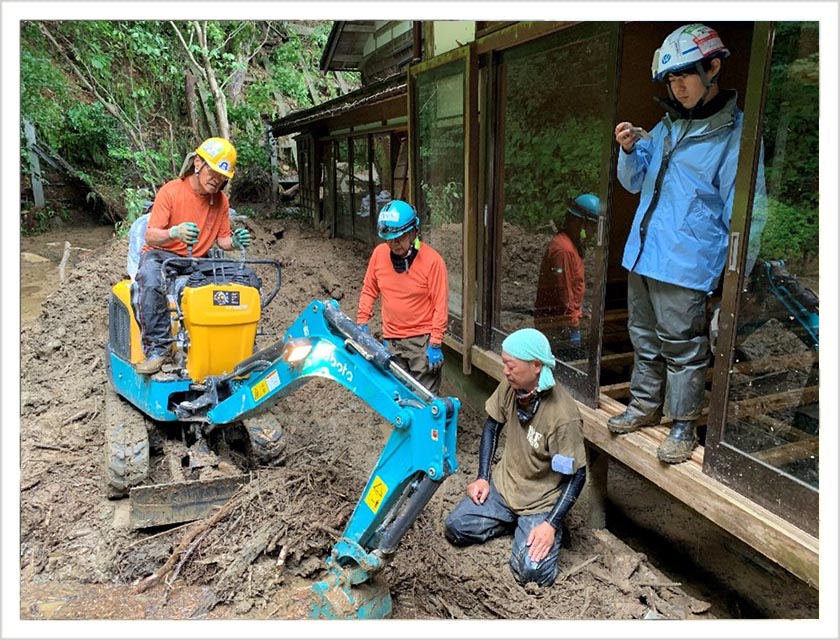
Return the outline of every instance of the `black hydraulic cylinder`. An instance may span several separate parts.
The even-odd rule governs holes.
[[[381,369],[387,372],[393,356],[386,348],[371,335],[363,331],[351,319],[332,304],[324,304],[324,314],[329,324],[339,331],[344,336],[358,343],[368,352],[362,356],[370,356],[371,360]]]
[[[407,502],[403,510],[386,530],[380,539],[377,549],[384,555],[392,554],[396,549],[404,535],[414,522],[441,484],[441,482],[433,480],[425,475],[414,493]]]

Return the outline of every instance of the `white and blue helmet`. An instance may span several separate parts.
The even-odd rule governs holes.
[[[704,59],[711,59],[717,57],[723,59],[729,57],[730,52],[724,45],[717,31],[705,25],[696,23],[682,26],[671,33],[663,42],[660,48],[654,52],[651,70],[654,82],[663,82],[669,73],[679,73],[699,66]]]

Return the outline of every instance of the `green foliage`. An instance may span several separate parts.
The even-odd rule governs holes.
[[[420,183],[424,199],[429,209],[431,218],[430,222],[432,226],[446,223],[462,221],[464,204],[463,197],[463,184],[456,181],[450,181],[444,184],[434,184]]]
[[[143,188],[127,188],[123,190],[124,202],[126,207],[127,213],[124,219],[118,222],[115,226],[116,234],[118,238],[123,238],[128,234],[131,226],[138,218],[144,214],[144,210],[148,203],[153,200],[153,194],[149,189]]]
[[[819,213],[817,207],[797,206],[788,204],[774,198],[767,197],[767,223],[762,234],[759,256],[763,259],[784,259],[788,261],[819,254]]]
[[[21,226],[21,231],[23,235],[32,235],[49,231],[54,228],[56,220],[67,222],[70,218],[70,212],[64,207],[55,207],[48,205],[40,209],[35,209],[25,212],[23,224]]]
[[[130,190],[156,187],[175,176],[186,152],[194,149],[198,141],[188,119],[185,72],[193,66],[168,21],[46,21],[21,23],[21,114],[34,124],[38,141],[67,160],[93,191],[103,198],[116,197],[117,203],[109,200],[106,208],[129,225],[133,218]],[[306,64],[322,95],[333,95],[333,85],[317,71],[318,60],[332,23],[319,25],[313,36],[300,36],[284,22],[250,21],[216,21],[207,23],[210,62],[228,99],[228,116],[233,140],[239,153],[238,175],[263,174],[268,170],[269,162],[263,118],[280,118],[280,99],[293,109],[312,105],[301,65]],[[191,26],[184,22],[177,23],[196,57],[198,52]],[[205,95],[209,112],[215,110],[211,95]],[[27,167],[25,151],[22,147],[22,167]],[[110,104],[119,118],[102,104]],[[77,73],[87,78],[83,84]]]
[[[108,115],[100,101],[91,104],[77,103],[68,110],[66,126],[60,138],[60,152],[71,164],[90,163],[95,168],[105,168],[111,155],[110,151],[126,144],[125,137],[119,129],[118,124]]]
[[[819,233],[818,216],[819,186],[819,26],[816,22],[781,22],[777,25],[770,76],[770,88],[766,105],[764,125],[765,167],[768,195],[768,222],[762,237],[761,256],[768,258],[805,258],[818,255]]]
[[[532,229],[544,222],[547,214],[562,220],[567,204],[581,193],[598,191],[601,168],[600,161],[602,150],[599,119],[593,116],[573,115],[554,126],[535,131],[523,119],[511,119],[508,126],[505,153],[506,183],[505,192],[506,199],[505,220]]]

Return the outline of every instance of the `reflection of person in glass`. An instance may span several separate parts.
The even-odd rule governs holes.
[[[668,113],[649,133],[624,121],[615,127],[615,139],[621,147],[616,176],[628,192],[642,194],[627,240],[622,263],[628,271],[628,328],[635,355],[630,389],[631,399],[625,412],[609,419],[608,426],[613,433],[627,433],[644,426],[658,424],[662,413],[673,420],[669,435],[656,452],[659,459],[670,464],[687,461],[697,441],[696,426],[705,400],[705,375],[710,353],[706,314],[707,296],[718,284],[726,259],[743,117],[734,91],[720,89],[718,84],[724,59],[731,55],[716,31],[702,24],[690,24],[673,31],[655,53],[652,66],[653,80],[664,84],[670,98],[662,103]]]
[[[584,228],[599,218],[599,198],[592,193],[579,195],[570,205],[561,230],[556,233],[546,250],[541,263],[534,309],[534,323],[536,328],[546,334],[553,343],[557,338],[578,348],[581,344],[580,323],[583,312],[583,304],[585,289],[583,251],[582,243],[586,233]]]

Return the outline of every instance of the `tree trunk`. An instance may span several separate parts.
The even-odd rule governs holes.
[[[200,131],[195,111],[196,107],[195,103],[196,99],[196,82],[193,74],[188,68],[185,72],[185,87],[186,105],[190,126],[196,141],[201,140],[203,137]]]
[[[191,23],[199,41],[201,57],[205,74],[209,88],[214,100],[216,116],[218,127],[217,136],[230,140],[230,130],[227,112],[227,104],[226,99],[218,83],[215,72],[212,67],[210,60],[206,34],[206,21],[201,25],[197,20]]]

